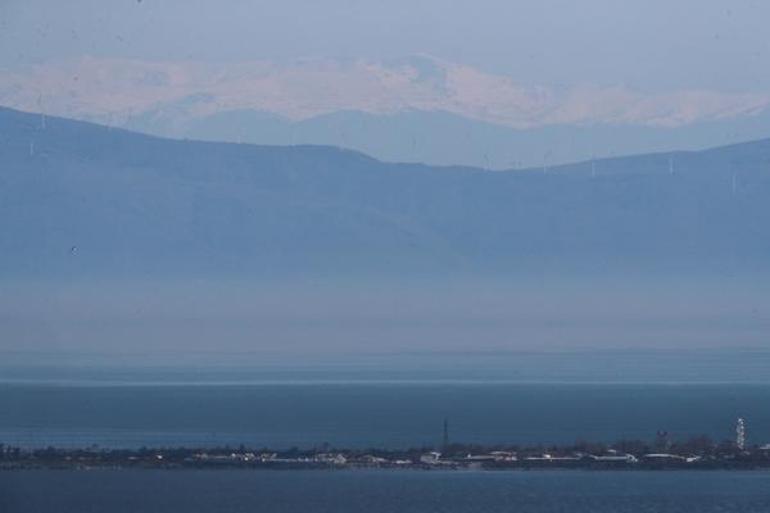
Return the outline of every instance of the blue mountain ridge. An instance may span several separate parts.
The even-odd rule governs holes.
[[[504,171],[381,162],[358,152],[323,146],[266,146],[164,139],[97,125],[1,108],[0,113],[0,274],[8,276],[105,273],[234,273],[275,274],[305,272],[525,272],[529,270],[601,269],[709,269],[721,272],[767,268],[770,261],[770,139],[693,152],[637,155],[545,168]]]

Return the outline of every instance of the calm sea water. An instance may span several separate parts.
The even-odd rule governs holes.
[[[443,419],[448,417],[452,441],[486,443],[567,443],[581,440],[610,442],[622,438],[651,440],[658,429],[667,429],[675,439],[704,433],[718,440],[734,437],[734,421],[739,415],[747,419],[750,443],[770,443],[770,385],[651,385],[417,384],[303,384],[260,385],[124,386],[0,385],[0,442],[29,446],[85,446],[120,447],[242,444],[283,448],[294,446],[309,448],[325,443],[348,447],[408,447],[437,444],[441,441]]]
[[[759,472],[621,472],[533,471],[529,472],[353,471],[160,471],[98,470],[94,471],[29,471],[0,473],[0,511],[7,513],[81,513],[86,512],[141,513],[268,512],[274,513],[313,512],[481,513],[486,512],[653,513],[770,512],[770,474]]]

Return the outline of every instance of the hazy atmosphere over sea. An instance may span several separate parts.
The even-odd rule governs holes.
[[[5,1],[0,7],[0,270],[0,348],[5,366],[229,364],[305,365],[378,361],[392,369],[413,368],[414,355],[503,354],[542,352],[684,351],[695,359],[712,350],[748,361],[766,348],[769,323],[770,119],[770,47],[762,24],[770,12],[762,2],[569,2],[307,2],[112,2],[76,1],[65,3]],[[736,373],[711,367],[715,382]]]
[[[763,236],[770,217],[768,159],[770,144],[767,140],[699,152],[638,156],[557,167],[503,172],[384,163],[350,151],[312,146],[272,147],[157,139],[99,126],[5,110],[0,111],[2,176],[0,240],[4,295],[1,299],[6,362],[78,361],[64,354],[137,355],[133,363],[193,359],[202,364],[209,352],[213,362],[275,361],[349,360],[357,355],[482,351],[636,349],[673,350],[725,349],[760,350],[766,347],[769,239]]]

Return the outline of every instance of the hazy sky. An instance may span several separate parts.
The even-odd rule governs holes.
[[[348,58],[391,59],[421,52],[511,76],[523,82],[554,85],[582,83],[621,84],[643,89],[700,88],[741,91],[770,91],[770,38],[767,33],[770,3],[757,0],[653,0],[637,1],[599,0],[480,0],[460,2],[448,0],[327,0],[321,1],[163,0],[1,0],[0,5],[0,66],[13,67],[43,60],[89,55],[152,59],[237,60],[264,59],[280,61],[302,58]]]

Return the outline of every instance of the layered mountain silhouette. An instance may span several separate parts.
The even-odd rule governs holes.
[[[557,167],[504,171],[382,162],[356,152],[321,146],[264,146],[163,139],[76,121],[0,108],[0,273],[7,276],[136,273],[276,274],[310,272],[508,272],[625,269],[715,270],[730,272],[768,267],[770,260],[770,139],[704,151],[641,155],[592,161]]]
[[[384,61],[332,59],[308,59],[292,62],[251,61],[236,63],[156,61],[86,57],[0,70],[0,105],[103,124],[163,137],[260,144],[299,144],[330,145],[358,150],[381,160],[446,165],[466,165],[496,169],[561,164],[598,157],[678,150],[696,150],[760,138],[770,133],[770,97],[765,93],[682,89],[652,92],[616,85],[539,85],[426,55]]]
[[[322,144],[354,149],[383,160],[401,162],[418,162],[436,165],[465,165],[490,169],[503,169],[550,166],[595,158],[605,158],[623,155],[688,149],[697,150],[755,139],[760,134],[770,133],[770,109],[748,116],[698,122],[672,127],[638,126],[628,124],[556,125],[518,129],[473,120],[442,111],[412,111],[386,115],[376,115],[354,111],[342,111],[293,122],[268,113],[248,110],[222,112],[191,121],[180,130],[176,129],[173,120],[150,114],[136,117],[124,128],[157,135],[179,131],[187,137],[201,140],[261,144]]]

